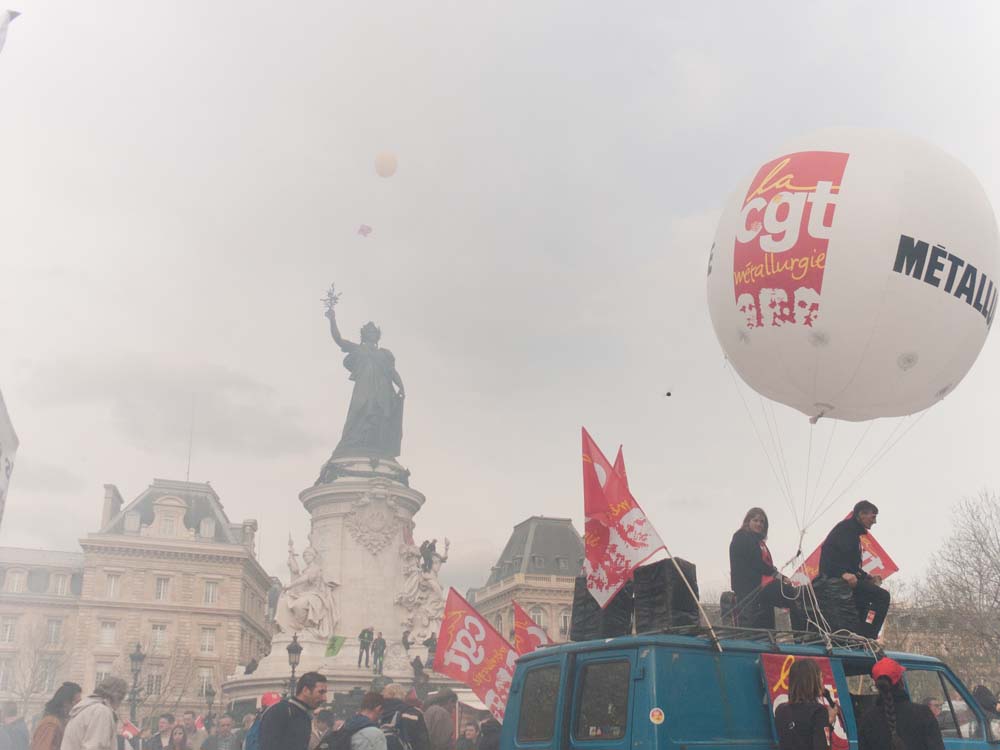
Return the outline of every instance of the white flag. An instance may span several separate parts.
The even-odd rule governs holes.
[[[9,23],[19,16],[19,12],[11,10],[6,10],[1,12],[0,13],[0,52],[3,49],[6,38]]]
[[[10,420],[1,392],[0,395],[0,524],[2,520],[8,486],[19,442]]]

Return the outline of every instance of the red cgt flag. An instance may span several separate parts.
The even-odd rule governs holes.
[[[140,734],[140,730],[128,720],[123,720],[119,734],[126,739],[130,740]]]
[[[435,654],[434,671],[448,676],[468,686],[483,702],[497,720],[502,723],[518,654],[502,636],[462,597],[453,588],[449,590]]]
[[[528,613],[515,601],[513,605],[514,617],[514,640],[513,647],[520,656],[529,653],[540,647],[550,645],[552,642],[543,628],[535,623]]]
[[[629,579],[633,571],[666,546],[629,490],[623,456],[620,449],[613,467],[587,432],[582,429],[585,525],[585,569],[588,590],[603,609]]]

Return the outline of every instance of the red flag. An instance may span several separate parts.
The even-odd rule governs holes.
[[[502,636],[462,597],[453,588],[449,590],[435,654],[434,671],[448,676],[468,686],[483,702],[497,720],[502,723],[518,654]]]
[[[552,641],[542,627],[535,623],[528,613],[515,601],[513,605],[514,617],[514,641],[513,646],[519,655],[529,653],[542,646],[551,645]]]
[[[883,580],[899,571],[898,567],[874,536],[870,533],[860,536],[860,541],[862,549],[862,570],[873,576],[880,576]],[[819,574],[819,570],[822,545],[821,543],[799,567],[791,578],[796,583],[804,585],[816,578]]]
[[[196,729],[200,731],[204,730],[204,717],[200,715],[195,719],[195,725]]]
[[[583,434],[583,457],[585,524],[585,568],[588,589],[602,609],[629,579],[633,570],[666,546],[629,490],[621,448],[613,468],[584,428]]]
[[[120,735],[129,740],[139,735],[140,731],[137,727],[128,720],[123,720],[120,732]]]

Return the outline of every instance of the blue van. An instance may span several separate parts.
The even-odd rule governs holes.
[[[704,750],[748,748],[773,750],[777,740],[763,664],[775,660],[766,655],[827,657],[842,711],[841,746],[857,748],[857,720],[875,700],[875,689],[869,674],[875,660],[870,643],[859,638],[728,628],[674,628],[660,633],[572,643],[539,649],[519,658],[511,687],[501,737],[501,750]],[[943,662],[931,657],[901,653],[889,653],[906,668],[905,683],[912,700],[928,704],[937,715],[946,747],[967,750],[1000,746],[986,717],[968,690]]]

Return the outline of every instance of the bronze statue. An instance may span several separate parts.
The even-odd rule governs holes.
[[[342,338],[337,324],[334,307],[339,296],[332,288],[325,299],[332,338],[347,355],[343,363],[354,383],[352,396],[341,439],[333,454],[333,458],[346,457],[379,458],[394,459],[401,453],[403,402],[405,394],[403,383],[395,367],[395,358],[389,350],[379,347],[381,331],[374,323],[368,322],[360,331],[360,344]]]

